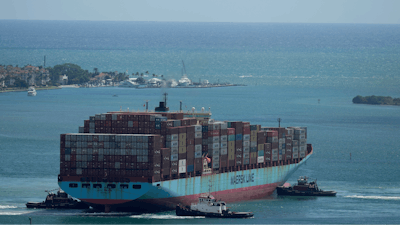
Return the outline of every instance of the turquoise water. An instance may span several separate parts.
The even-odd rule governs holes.
[[[387,224],[400,222],[400,170],[399,166],[400,107],[390,106],[354,105],[351,101],[355,95],[381,95],[399,97],[399,26],[395,25],[275,24],[149,23],[50,22],[0,21],[0,45],[0,64],[39,65],[45,53],[50,66],[66,62],[78,63],[85,69],[113,70],[165,74],[176,79],[180,77],[181,59],[185,60],[188,77],[248,84],[249,86],[200,89],[168,89],[169,107],[177,111],[181,99],[185,109],[210,107],[215,120],[242,120],[265,126],[277,126],[277,118],[282,118],[282,126],[308,126],[308,142],[314,144],[314,155],[288,181],[293,184],[298,176],[305,175],[316,178],[321,189],[338,191],[337,198],[284,198],[274,195],[269,199],[231,204],[231,210],[250,211],[256,213],[253,219],[234,220],[178,218],[171,212],[114,217],[86,216],[79,211],[47,210],[27,210],[24,204],[28,201],[43,201],[46,194],[43,190],[56,189],[59,167],[59,134],[78,131],[84,120],[97,113],[122,110],[144,110],[143,104],[148,100],[151,109],[157,105],[163,90],[155,89],[94,88],[86,89],[65,89],[38,91],[37,97],[28,97],[26,92],[0,93],[0,223],[28,223],[31,216],[33,223],[235,223],[326,223]],[[253,77],[240,78],[241,74]]]

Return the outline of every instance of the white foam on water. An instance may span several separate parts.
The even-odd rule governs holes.
[[[6,211],[0,211],[0,216],[5,215],[21,215],[31,213],[27,211],[20,212]]]
[[[145,219],[189,219],[202,218],[206,218],[202,216],[200,217],[182,216],[170,215],[166,215],[148,214],[143,214],[141,215],[134,215],[130,216],[130,218]]]
[[[7,205],[0,205],[0,209],[8,209],[17,208],[17,206]]]
[[[364,196],[356,195],[353,195],[349,196],[343,196],[349,198],[367,199],[386,200],[400,200],[400,197],[396,196]]]

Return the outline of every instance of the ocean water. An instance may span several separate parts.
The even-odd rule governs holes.
[[[0,93],[0,223],[29,223],[30,216],[33,223],[164,223],[173,224],[196,223],[275,223],[328,224],[332,223],[371,224],[392,224],[400,222],[400,169],[399,165],[400,107],[392,106],[354,105],[351,101],[355,95],[381,95],[399,97],[400,71],[400,25],[318,24],[170,23],[30,21],[3,21],[0,25],[0,64],[22,66],[26,64],[41,65],[46,54],[48,66],[69,62],[77,64],[90,71],[95,67],[102,71],[150,72],[177,79],[181,76],[181,60],[185,61],[188,76],[194,80],[224,81],[246,84],[242,87],[191,89],[127,89],[115,87],[80,89],[39,90],[36,97],[28,97],[26,92]],[[46,195],[44,191],[57,188],[57,175],[59,171],[59,134],[78,131],[84,120],[97,113],[122,110],[143,110],[145,101],[149,99],[149,107],[154,108],[160,100],[162,91],[168,91],[168,106],[174,110],[179,110],[179,100],[183,101],[184,109],[210,109],[215,120],[241,120],[265,126],[278,126],[277,118],[282,118],[281,126],[308,126],[308,142],[313,144],[315,154],[287,182],[294,183],[299,176],[308,176],[317,179],[321,189],[338,191],[337,197],[322,197],[300,198],[272,196],[268,199],[230,204],[231,210],[252,211],[255,218],[241,220],[176,217],[173,211],[150,214],[124,215],[85,214],[78,210],[29,210],[23,205],[29,201],[43,201]]]

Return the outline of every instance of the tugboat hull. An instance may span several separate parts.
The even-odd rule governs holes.
[[[176,215],[179,216],[201,216],[217,218],[246,218],[251,217],[255,214],[248,212],[229,212],[225,211],[222,213],[218,213],[202,212],[195,210],[191,210],[190,207],[186,206],[186,207],[178,205],[177,207],[176,205]]]
[[[293,189],[289,187],[278,186],[277,189],[277,193],[278,195],[295,196],[336,196],[336,192],[334,191],[305,191],[293,190]]]

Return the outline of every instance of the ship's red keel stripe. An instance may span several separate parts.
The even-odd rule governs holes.
[[[278,185],[278,183],[269,184],[242,188],[220,191],[211,193],[215,198],[220,199],[228,203],[260,199],[265,198],[271,195]],[[200,194],[190,195],[179,197],[168,198],[152,199],[123,200],[99,199],[80,199],[83,201],[88,202],[93,204],[104,205],[112,205],[128,203],[133,206],[139,206],[142,204],[147,204],[157,206],[167,207],[171,208],[175,208],[176,204],[180,203],[188,205],[197,201]]]

